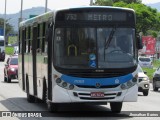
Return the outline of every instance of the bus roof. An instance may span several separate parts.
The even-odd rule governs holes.
[[[36,22],[39,23],[42,21],[45,22],[46,21],[51,17],[53,17],[54,12],[53,11],[49,11],[49,12],[39,15],[29,19],[25,20],[20,23],[20,27],[26,25],[32,24]]]
[[[106,6],[83,6],[79,7],[73,7],[67,8],[69,7],[57,9],[55,10],[59,11],[63,10],[67,10],[76,9],[74,10],[79,9],[94,9],[92,8],[99,9],[105,9],[103,8],[113,9],[113,8],[118,10],[122,10],[135,11],[133,9],[129,8],[120,7]]]
[[[34,17],[21,22],[20,25],[20,27],[27,26],[31,25],[35,23],[41,23],[43,20],[43,22],[48,21],[49,18],[53,18],[56,13],[56,12],[60,11],[73,10],[77,10],[88,9],[92,10],[93,8],[96,9],[112,9],[126,11],[130,11],[134,12],[134,10],[129,8],[118,7],[108,6],[83,6],[79,7],[69,7],[56,9],[40,15]]]

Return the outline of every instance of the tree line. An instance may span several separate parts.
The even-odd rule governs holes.
[[[152,8],[143,4],[141,0],[95,0],[94,5],[105,6],[111,6],[120,7],[131,8],[135,10],[136,16],[136,27],[138,32],[142,32],[144,36],[145,35],[152,35],[154,37],[160,38],[160,12],[157,11],[157,9]]]
[[[14,33],[13,26],[8,23],[8,20],[6,20],[6,32],[5,30],[6,34],[6,35],[10,33]],[[4,26],[4,19],[2,18],[0,18],[0,28],[2,28],[3,30]]]

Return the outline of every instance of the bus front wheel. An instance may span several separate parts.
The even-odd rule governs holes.
[[[111,111],[115,113],[120,113],[121,111],[122,106],[122,102],[112,102],[110,103]]]
[[[47,103],[47,107],[49,112],[57,112],[58,108],[57,104],[53,103],[49,101]]]

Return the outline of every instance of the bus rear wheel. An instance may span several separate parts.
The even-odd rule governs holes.
[[[120,113],[121,111],[122,106],[122,102],[112,102],[110,103],[111,111],[115,113]]]
[[[30,96],[29,89],[29,83],[27,81],[26,84],[27,82],[26,87],[27,99],[28,102],[30,103],[34,103],[35,101],[35,97],[31,95]]]

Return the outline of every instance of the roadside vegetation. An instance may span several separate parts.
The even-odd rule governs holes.
[[[138,33],[141,32],[142,32],[143,36],[144,34],[145,36],[150,35],[158,39],[160,39],[160,30],[159,32],[160,28],[160,12],[155,9],[145,5],[142,2],[142,0],[95,0],[94,6],[95,5],[106,6],[110,6],[121,7],[134,9],[137,17],[136,18],[136,28]]]
[[[159,66],[160,68],[160,60],[153,60],[153,68],[143,68],[142,67],[143,71],[147,72],[147,76],[149,77],[150,81],[152,81],[153,75],[153,74],[156,70]]]
[[[14,47],[10,46],[6,46],[5,49],[5,53],[8,55],[13,55],[14,53]]]

